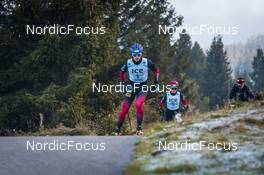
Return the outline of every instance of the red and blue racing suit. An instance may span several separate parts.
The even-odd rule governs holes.
[[[142,85],[146,85],[147,84],[148,76],[148,71],[149,69],[153,71],[154,73],[154,83],[157,84],[159,79],[159,70],[157,66],[149,59],[145,58],[141,58],[141,60],[137,62],[135,62],[132,58],[128,60],[127,61],[121,68],[119,75],[121,82],[125,82],[125,75],[127,71],[129,76],[128,84],[132,86],[133,87],[137,82],[137,89],[130,92],[125,92],[125,97],[121,105],[121,110],[118,116],[118,129],[119,133],[122,126],[126,116],[133,101],[136,97],[135,105],[136,109],[137,127],[137,130],[140,130],[141,128],[143,117],[143,108],[144,102],[146,98],[147,93],[144,91],[142,91]]]

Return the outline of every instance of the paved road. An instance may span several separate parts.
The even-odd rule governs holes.
[[[131,160],[135,143],[139,138],[135,136],[122,136],[118,137],[104,136],[65,136],[61,137],[0,137],[0,175],[80,175],[121,175]]]

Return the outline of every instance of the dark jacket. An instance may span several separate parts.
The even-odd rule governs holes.
[[[230,95],[230,99],[234,99],[233,98],[236,100],[243,101],[247,101],[251,99],[254,99],[254,96],[250,89],[249,90],[248,86],[244,85],[243,88],[239,89],[241,88],[236,84],[235,83],[231,91]]]

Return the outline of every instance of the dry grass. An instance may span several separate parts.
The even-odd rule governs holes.
[[[264,120],[262,119],[263,120],[259,120],[252,118],[245,118],[244,121],[246,124],[256,125],[260,127],[264,127]]]
[[[249,129],[245,126],[245,122],[243,121],[239,121],[238,125],[233,129],[236,131],[242,133],[246,133],[250,131],[250,129]]]
[[[57,128],[47,129],[42,129],[39,131],[31,134],[31,135],[38,136],[66,136],[83,135],[96,135],[96,134],[92,132],[86,127],[82,127],[70,128],[66,127],[61,124],[56,127]]]
[[[196,166],[192,164],[184,163],[182,163],[182,164],[174,166],[175,167],[166,167],[158,168],[154,170],[154,173],[161,174],[179,173],[192,173],[198,170],[199,168]]]

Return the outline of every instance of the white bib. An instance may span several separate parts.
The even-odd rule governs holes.
[[[148,62],[146,58],[142,58],[142,59],[141,63],[137,65],[135,64],[134,63],[132,59],[129,59],[127,62],[128,71],[129,75],[129,80],[133,82],[139,83],[147,81],[148,77]]]
[[[175,110],[179,109],[180,105],[180,92],[178,91],[175,95],[171,95],[171,93],[169,92],[167,92],[167,96],[166,105],[169,110]]]

